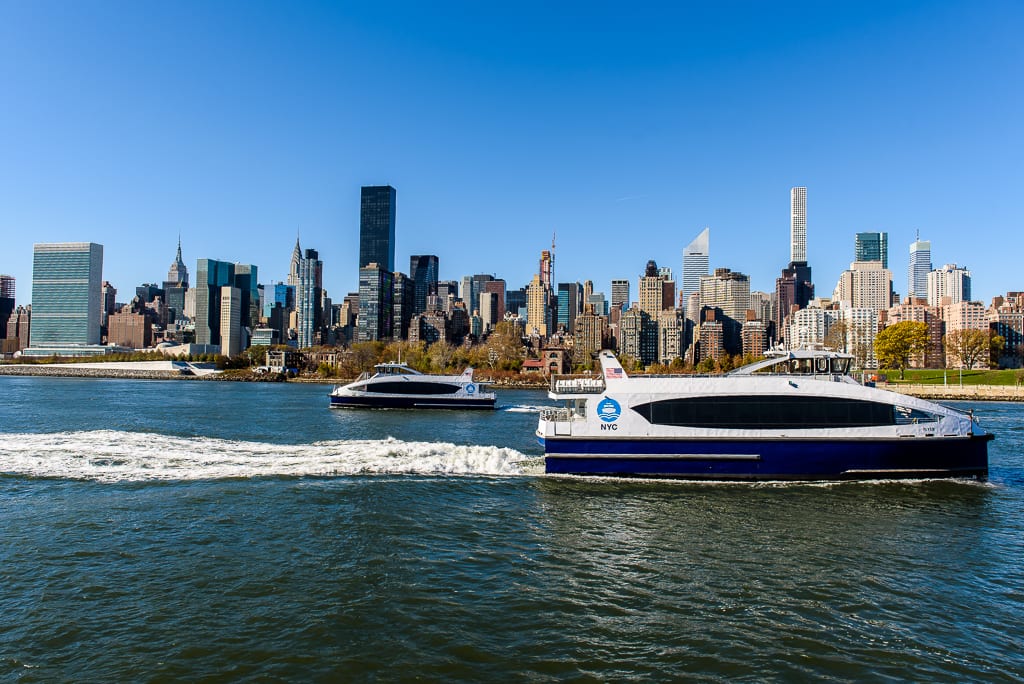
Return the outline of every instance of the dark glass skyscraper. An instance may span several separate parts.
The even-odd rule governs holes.
[[[437,294],[438,286],[439,261],[436,255],[412,255],[410,259],[410,266],[409,277],[413,281],[415,290],[412,310],[414,314],[423,313],[427,311],[426,301],[428,296]]]
[[[855,261],[881,261],[884,268],[888,268],[887,232],[861,232],[856,234],[855,243]]]
[[[394,272],[396,189],[390,186],[363,186],[361,192],[359,269],[363,268],[374,262],[388,272]]]

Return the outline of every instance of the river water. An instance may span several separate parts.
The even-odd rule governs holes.
[[[816,484],[732,484],[616,481],[545,477],[533,433],[544,392],[500,391],[496,412],[330,411],[326,386],[0,377],[0,678],[21,681],[451,680],[806,680],[1021,681],[1024,669],[1024,405],[974,403],[984,427],[997,435],[990,449],[991,481]]]

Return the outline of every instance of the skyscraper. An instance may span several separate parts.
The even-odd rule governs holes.
[[[552,309],[550,300],[551,296],[550,289],[543,284],[540,274],[535,274],[526,289],[527,293],[527,334],[535,334],[542,338],[546,338],[551,333],[552,325],[551,313]]]
[[[663,279],[654,260],[648,260],[644,275],[639,278],[638,298],[639,308],[647,313],[652,324],[656,324],[659,315],[664,307],[663,294]]]
[[[910,261],[908,271],[908,286],[907,293],[909,297],[926,298],[928,293],[928,273],[932,270],[930,241],[921,241],[918,233],[914,242],[910,244]]]
[[[0,275],[0,341],[7,339],[7,328],[8,320],[15,309],[15,278],[8,275]]]
[[[298,287],[298,274],[299,262],[302,258],[302,253],[298,236],[297,235],[295,245],[291,257],[287,285],[294,287]]]
[[[393,274],[376,263],[371,263],[359,270],[359,310],[357,340],[362,342],[383,340],[391,336],[393,328]]]
[[[363,268],[372,263],[389,272],[394,272],[395,232],[396,190],[387,184],[386,186],[363,186],[361,192],[360,237],[359,268]]]
[[[624,308],[629,308],[630,298],[629,290],[630,292],[629,280],[625,279],[615,279],[611,281],[611,308],[614,309],[618,307]]]
[[[309,348],[321,342],[319,334],[323,319],[322,300],[323,293],[322,274],[323,265],[316,249],[306,249],[303,257],[299,259],[297,267],[297,286],[295,291],[296,307],[296,322],[297,344],[299,348]]]
[[[38,243],[34,245],[32,299],[31,346],[56,345],[95,345],[100,343],[102,267],[103,263],[103,246],[95,243]]]
[[[954,264],[946,264],[942,268],[931,271],[927,276],[927,303],[931,306],[941,306],[971,300],[971,272],[964,267],[960,267]],[[948,301],[943,300],[948,297]]]
[[[413,303],[413,314],[423,313],[427,311],[427,296],[437,295],[437,290],[439,274],[439,261],[436,255],[412,255],[410,259],[410,267],[409,276],[413,282],[415,291]]]
[[[195,289],[196,308],[195,315],[195,342],[200,345],[221,345],[221,305],[222,301],[221,288],[234,285],[234,264],[211,259],[197,259],[197,279]]]
[[[887,232],[858,232],[855,238],[855,262],[878,261],[882,262],[883,268],[888,268]]]
[[[682,274],[681,280],[682,294],[683,302],[693,293],[699,291],[700,278],[709,274],[709,228],[706,227],[683,251]]]
[[[557,326],[562,329],[568,334],[572,334],[577,316],[582,312],[582,288],[578,282],[558,284],[558,311]]]
[[[807,187],[792,187],[791,192],[791,262],[807,262],[806,236],[806,205]]]
[[[185,295],[189,286],[189,277],[188,270],[182,258],[180,237],[179,237],[176,256],[168,271],[167,279],[163,283],[163,288],[165,295],[168,312],[167,323],[173,323],[183,317]]]

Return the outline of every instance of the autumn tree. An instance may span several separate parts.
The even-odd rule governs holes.
[[[847,352],[847,333],[848,327],[846,322],[842,320],[837,320],[830,325],[829,330],[823,341],[824,348],[839,352]]]
[[[904,373],[912,358],[924,352],[928,343],[928,328],[925,322],[903,321],[884,328],[876,337],[874,344],[874,351],[880,367],[900,370],[900,380],[904,379]]]
[[[1006,338],[997,334],[994,330],[990,330],[989,345],[989,353],[990,367],[995,368],[999,367],[999,363],[1006,347]]]
[[[944,338],[944,347],[948,357],[955,357],[959,366],[963,368],[973,368],[976,362],[982,359],[989,352],[990,341],[985,331],[973,329],[962,329],[949,332]]]

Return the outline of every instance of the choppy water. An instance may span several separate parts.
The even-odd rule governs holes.
[[[329,411],[324,386],[20,378],[0,378],[0,678],[24,681],[259,680],[662,680],[666,679],[1020,681],[1024,676],[1024,405],[976,404],[985,426],[993,431],[990,483],[694,484],[545,478],[532,434],[543,393],[502,392],[496,413]]]

